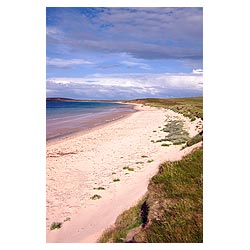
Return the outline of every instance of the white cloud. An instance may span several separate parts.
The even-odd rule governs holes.
[[[129,67],[138,67],[142,69],[148,70],[152,69],[151,68],[148,64],[136,62],[128,61],[122,61],[121,64],[123,64]]]
[[[99,93],[100,94],[99,98],[104,99],[128,99],[145,97],[149,97],[192,96],[202,95],[202,74],[186,73],[177,73],[175,74],[100,74],[83,78],[51,78],[47,79],[47,89],[53,90],[57,94],[59,89],[62,96],[64,90],[66,94],[70,92],[78,93],[79,98],[86,98],[91,99]],[[48,92],[52,97],[54,93]]]
[[[47,66],[52,66],[60,68],[66,68],[70,67],[74,65],[79,65],[90,64],[94,64],[91,62],[86,60],[80,59],[69,59],[53,58],[47,58]]]
[[[192,73],[195,74],[203,74],[203,69],[193,69]]]

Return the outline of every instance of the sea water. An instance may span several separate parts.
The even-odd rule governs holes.
[[[53,139],[58,137],[62,137],[85,129],[89,129],[106,123],[112,121],[119,119],[125,116],[130,113],[135,112],[132,105],[116,103],[108,102],[80,102],[50,101],[46,101],[46,139],[48,140]]]

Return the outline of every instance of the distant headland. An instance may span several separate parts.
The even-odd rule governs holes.
[[[70,98],[56,97],[52,97],[50,98],[46,98],[46,101],[50,101],[65,102],[121,102],[121,100],[88,100],[74,99]]]

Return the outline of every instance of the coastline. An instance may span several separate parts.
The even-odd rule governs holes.
[[[184,121],[184,127],[192,136],[199,132],[196,128],[197,122],[192,122],[187,118],[170,110],[160,109],[134,104],[134,108],[138,111],[120,119],[93,128],[87,131],[82,131],[68,137],[52,142],[47,142],[47,242],[96,242],[104,229],[113,224],[119,214],[136,203],[146,192],[148,183],[151,177],[156,174],[161,163],[168,160],[178,160],[191,151],[196,145],[180,151],[181,146],[162,147],[159,143],[151,143],[152,139],[161,138],[165,133],[159,130],[164,124],[166,116],[175,117]],[[49,227],[52,222],[63,222],[62,229],[50,231]],[[101,199],[93,200],[89,198],[96,194],[100,195]],[[134,171],[126,171],[123,167],[132,167]],[[98,186],[105,189],[97,190]],[[115,178],[120,180],[114,182]]]

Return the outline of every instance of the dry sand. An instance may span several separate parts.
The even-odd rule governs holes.
[[[92,130],[53,142],[47,143],[47,178],[46,183],[47,201],[47,214],[46,218],[47,232],[47,242],[96,242],[105,228],[113,224],[118,215],[136,203],[146,193],[148,183],[151,177],[157,173],[159,164],[167,160],[178,160],[191,151],[196,145],[180,151],[182,146],[174,146],[164,147],[159,143],[150,142],[165,137],[166,133],[161,131],[165,123],[166,118],[183,120],[185,129],[193,136],[201,130],[202,124],[201,120],[192,121],[170,110],[152,108],[140,105],[134,107],[140,111],[122,119],[96,128]],[[61,228],[50,231],[50,225],[54,222],[64,222]],[[96,194],[100,195],[101,199],[93,200],[89,198]],[[123,167],[131,167],[134,171],[123,170]],[[93,189],[99,187],[105,188],[105,190]],[[114,178],[121,181],[114,182]]]

